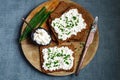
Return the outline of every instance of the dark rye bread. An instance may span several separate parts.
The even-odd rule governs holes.
[[[56,45],[56,43],[52,42],[51,43],[51,44],[47,46],[41,46],[40,49],[40,60],[41,68],[42,72],[47,73],[60,72],[62,71],[67,72],[72,72],[74,69],[75,60],[74,59],[73,66],[70,70],[66,70],[60,69],[52,71],[46,70],[42,67],[44,61],[42,53],[42,50],[45,48],[54,47],[55,46],[59,47],[66,46],[74,52],[75,48],[74,47],[72,44],[66,45]],[[75,53],[73,53],[72,57],[73,56],[75,59]]]
[[[50,26],[51,30],[57,39],[58,42],[60,43],[68,41],[78,41],[85,42],[87,38],[89,32],[91,28],[91,25],[93,21],[93,19],[91,15],[88,15],[88,12],[82,7],[80,5],[69,2],[61,1],[56,8],[52,13],[50,16],[50,18],[48,20],[49,28]],[[79,13],[81,13],[83,18],[84,18],[84,19],[87,25],[85,30],[84,28],[81,32],[76,33],[78,34],[77,35],[73,35],[69,38],[67,40],[63,41],[57,38],[59,37],[57,37],[58,35],[54,30],[54,29],[51,25],[52,20],[56,19],[54,18],[58,18],[65,12],[66,12],[71,9],[73,9],[77,8]]]

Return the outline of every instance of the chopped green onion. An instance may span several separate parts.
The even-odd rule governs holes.
[[[68,62],[64,62],[68,65],[70,63]]]
[[[48,52],[52,52],[51,51],[48,47]]]
[[[76,20],[76,18],[77,17],[73,16],[73,19]]]

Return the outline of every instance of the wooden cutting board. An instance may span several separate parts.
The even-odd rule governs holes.
[[[32,66],[41,72],[40,64],[40,60],[39,47],[41,46],[34,45],[31,41],[30,39],[27,39],[21,42],[21,47],[23,51],[23,55],[24,54],[26,58]],[[83,65],[81,69],[85,67],[93,58],[97,50],[99,41],[99,36],[98,29],[95,35],[93,43],[91,44],[87,52],[87,54],[83,63]],[[79,59],[79,57],[83,48],[81,45],[83,44],[80,42],[71,42],[69,43],[73,43],[76,48],[75,55],[75,67],[73,72],[63,72],[65,71],[51,73],[47,73],[47,74],[55,76],[62,76],[69,75],[74,73]],[[59,2],[59,1],[63,1],[61,0],[49,0],[41,4],[37,7],[30,13],[26,19],[27,22],[29,22],[36,13],[44,6],[46,6],[48,9],[55,8]],[[26,26],[25,22],[22,27],[21,33],[22,33]],[[78,4],[69,0],[62,0],[68,2],[72,2],[73,4],[78,5]],[[88,12],[87,11],[87,16],[88,16],[92,17],[90,13]],[[79,5],[80,8],[86,11],[84,8]],[[46,23],[45,24],[44,22],[43,27],[46,27]],[[51,5],[52,3],[52,7]]]

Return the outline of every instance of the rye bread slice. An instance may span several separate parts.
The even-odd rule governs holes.
[[[66,45],[56,45],[56,43],[55,42],[51,42],[51,44],[47,46],[41,46],[40,49],[40,61],[41,67],[40,65],[42,72],[47,73],[59,72],[63,71],[68,72],[72,72],[74,69],[75,60],[73,62],[73,66],[70,70],[66,70],[60,69],[52,71],[48,70],[45,70],[42,66],[44,62],[43,55],[42,54],[42,50],[45,48],[54,47],[55,46],[60,47],[65,46],[72,50],[74,53],[75,48],[74,47],[72,44]],[[72,54],[74,55],[71,55],[75,58],[75,53]]]
[[[48,20],[48,24],[56,38],[59,43],[70,41],[78,41],[85,42],[87,38],[89,32],[91,28],[91,23],[92,25],[93,20],[92,16],[88,15],[89,13],[82,7],[76,4],[69,2],[61,1],[56,8],[52,13],[50,16],[50,18]],[[56,19],[54,18],[59,18],[63,13],[68,11],[69,10],[71,9],[78,9],[78,12],[82,14],[82,16],[84,19],[87,25],[85,30],[84,28],[81,32],[76,33],[78,34],[76,35],[72,35],[71,37],[64,41],[59,39],[58,40],[58,35],[55,31],[53,27],[51,25],[52,20]]]

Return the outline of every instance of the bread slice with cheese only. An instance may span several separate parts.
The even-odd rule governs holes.
[[[91,25],[93,21],[92,16],[88,15],[88,12],[83,8],[77,4],[72,3],[70,2],[60,1],[60,2],[56,8],[51,14],[49,19],[48,20],[48,24],[50,25],[48,25],[52,31],[56,38],[59,43],[65,42],[68,41],[78,41],[85,42],[86,40],[91,27]],[[66,28],[66,26],[67,24],[63,23],[62,25],[62,23],[60,19],[63,18],[61,17],[65,15],[64,14],[68,13],[66,12],[71,13],[68,11],[72,10],[76,11],[74,10],[76,9],[80,15],[81,18],[84,18],[78,21],[80,22],[83,21],[83,23],[87,24],[86,25],[82,27],[86,27],[82,29],[78,31],[77,31],[78,30],[74,24],[73,23],[74,27],[75,28],[77,29],[73,30],[72,29],[71,27],[71,31],[72,32],[67,31],[69,32],[67,33],[68,32],[64,30],[66,29],[61,28],[63,29],[56,28],[58,27],[62,27],[57,25],[55,25],[58,23],[59,24]],[[70,34],[69,37],[67,37],[66,36],[68,36],[63,34],[69,34],[71,33],[71,37]],[[79,26],[85,25],[83,24],[79,24],[81,25],[77,25],[79,29],[80,29]],[[60,39],[60,36],[64,36],[63,39]],[[64,31],[64,33],[60,33],[59,31],[61,30],[61,32]],[[73,19],[77,18],[76,17],[75,18],[73,13]],[[72,31],[76,31],[78,32],[75,33]],[[53,24],[54,21],[55,23],[55,21],[56,19],[56,23]],[[68,20],[69,22],[73,20]],[[64,24],[66,25],[64,26],[63,24]],[[66,37],[66,38],[65,40],[65,36]],[[64,18],[63,20],[65,20]],[[54,26],[52,25],[54,25],[56,26]]]
[[[66,45],[56,45],[56,43],[52,42],[50,43],[52,44],[45,46],[41,46],[40,49],[40,63],[42,72],[46,73],[59,72],[63,71],[68,72],[72,72],[74,69],[75,62],[74,57],[75,59],[74,55],[75,55],[74,51],[75,49],[73,45],[72,44]]]

